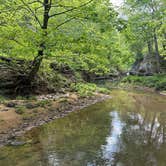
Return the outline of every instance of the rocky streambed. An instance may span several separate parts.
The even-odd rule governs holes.
[[[77,94],[73,93],[68,93],[64,94],[55,94],[43,95],[39,96],[35,99],[27,100],[10,100],[2,102],[1,101],[0,108],[0,146],[7,145],[5,144],[15,145],[24,144],[21,142],[16,142],[14,141],[16,137],[21,135],[27,131],[33,128],[49,122],[59,118],[61,118],[67,115],[71,112],[76,111],[88,106],[104,100],[110,98],[111,98],[111,96],[103,94],[95,93],[93,96],[89,97],[79,97]]]

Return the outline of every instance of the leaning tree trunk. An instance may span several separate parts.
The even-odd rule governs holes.
[[[49,0],[44,0],[43,3],[44,8],[43,21],[42,27],[41,27],[43,31],[43,37],[42,41],[43,40],[41,44],[39,46],[38,54],[34,59],[32,64],[30,73],[29,74],[28,78],[30,82],[31,83],[34,79],[37,74],[37,72],[38,72],[42,62],[45,48],[45,39],[47,36],[47,32],[49,17],[49,12],[51,7],[51,3],[50,5]]]
[[[155,51],[156,63],[157,67],[157,71],[159,74],[160,70],[160,57],[159,52],[158,43],[157,36],[155,30],[154,31],[154,37]]]

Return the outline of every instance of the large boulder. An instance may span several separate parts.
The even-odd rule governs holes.
[[[139,69],[138,67],[138,72],[146,75],[151,75],[157,72],[157,64],[155,58],[151,56],[146,56],[140,64]]]
[[[133,65],[131,71],[130,69],[130,74],[133,75],[146,75],[144,76],[152,75],[156,73],[157,73],[157,63],[155,57],[155,55],[150,56],[149,55],[145,56],[145,57],[141,59],[136,61]],[[161,59],[162,64],[164,63],[164,59]]]

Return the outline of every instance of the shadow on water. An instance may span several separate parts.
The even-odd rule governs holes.
[[[72,113],[68,116],[27,132],[23,137],[18,139],[24,140],[28,143],[23,146],[7,146],[0,149],[0,166],[78,166],[154,166],[165,166],[166,162],[166,98],[152,93],[146,94],[134,92],[118,91],[113,91],[112,93],[113,99],[100,103],[94,105],[80,111]]]

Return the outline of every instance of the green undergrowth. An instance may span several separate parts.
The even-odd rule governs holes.
[[[74,84],[75,83],[71,84],[71,88],[72,90],[77,92],[81,97],[92,96],[93,96],[95,92],[99,93],[108,94],[111,92],[109,90],[105,88],[99,87],[95,84],[91,83],[78,83]]]
[[[50,68],[49,61],[46,62],[48,63],[43,63],[44,67],[41,69],[39,73],[41,78],[47,81],[47,83],[51,88],[59,91],[61,89],[63,89],[69,91],[77,92],[80,96],[84,97],[88,96],[92,96],[95,92],[102,93],[110,93],[108,92],[110,91],[105,88],[101,88],[99,87],[95,84],[84,82],[82,77],[81,73],[73,69],[71,73],[65,74],[58,71],[53,70]]]
[[[121,84],[125,83],[129,84],[128,83],[133,85],[144,86],[151,88],[155,88],[157,90],[166,90],[166,74],[156,74],[158,75],[148,76],[128,76],[122,79]]]
[[[22,106],[16,106],[15,111],[17,114],[24,114],[26,110],[26,107],[21,105]]]
[[[0,104],[3,104],[7,99],[2,95],[0,95]]]

